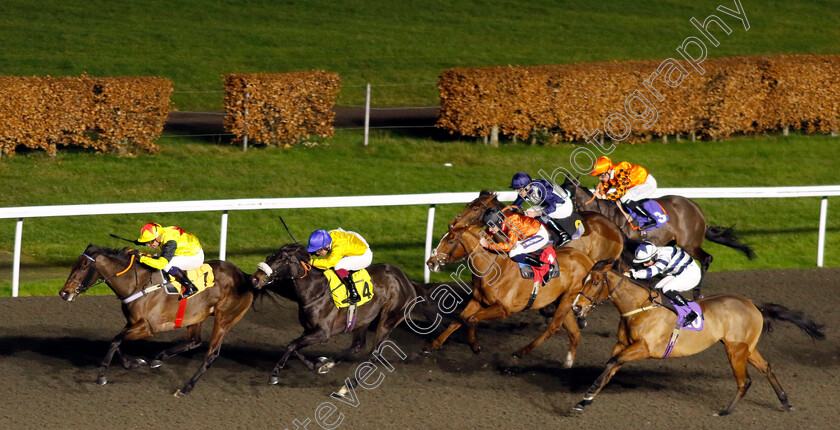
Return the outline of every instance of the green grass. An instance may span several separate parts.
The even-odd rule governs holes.
[[[79,151],[61,151],[54,158],[35,151],[0,162],[0,178],[6,189],[0,196],[0,207],[93,203],[451,192],[506,188],[513,173],[521,170],[533,172],[567,166],[572,145],[543,147],[507,143],[496,149],[465,140],[439,141],[401,136],[386,132],[373,133],[371,146],[361,147],[361,132],[340,130],[328,146],[288,149],[254,148],[245,153],[235,146],[203,143],[175,138],[161,139],[161,153],[128,159]],[[612,159],[642,163],[656,176],[660,187],[835,185],[834,161],[838,153],[839,138],[794,135],[742,137],[720,142],[651,143],[618,146]],[[427,206],[240,211],[229,214],[227,258],[247,271],[253,271],[257,263],[282,244],[290,241],[277,216],[282,215],[298,240],[305,240],[312,229],[340,227],[361,232],[373,246],[375,262],[390,262],[403,268],[414,279],[422,279],[424,238]],[[166,225],[178,225],[198,235],[210,259],[218,254],[220,212],[179,213],[37,218],[24,221],[23,236],[24,261],[21,294],[55,294],[88,242],[117,248],[124,245],[107,234],[134,237],[143,223],[153,220]],[[819,207],[819,198],[790,199],[699,200],[710,224],[735,225],[743,240],[755,247],[759,259],[752,261],[723,246],[709,244],[706,249],[716,257],[711,270],[731,270],[761,268],[806,268],[815,266]],[[9,294],[11,282],[11,254],[14,244],[14,220],[0,220],[0,287],[0,294]],[[840,266],[840,219],[837,198],[830,198],[826,266]],[[436,210],[436,240],[444,233],[445,225],[464,205],[443,205]],[[433,280],[447,280],[446,273],[433,275]],[[594,179],[586,176],[584,184],[593,185]],[[108,293],[107,287],[97,287],[101,293]]]
[[[675,47],[687,37],[699,35],[688,19],[719,15],[733,30],[728,36],[715,28],[721,46],[709,48],[709,57],[795,53],[839,53],[840,43],[836,30],[840,9],[836,1],[784,1],[742,2],[751,27],[747,32],[737,20],[715,10],[719,4],[734,8],[732,0],[616,2],[548,1],[531,4],[504,0],[385,2],[370,0],[342,2],[320,0],[287,2],[265,0],[237,1],[204,0],[121,2],[105,0],[4,0],[0,5],[3,22],[0,32],[5,47],[0,52],[0,73],[11,75],[76,76],[86,71],[91,76],[151,75],[169,78],[175,83],[175,107],[181,110],[221,110],[223,73],[275,73],[322,68],[340,73],[344,84],[339,103],[345,105],[362,105],[365,84],[434,83],[442,70],[458,66],[528,65],[639,59],[662,59],[676,56]],[[374,88],[374,105],[437,105],[435,85],[411,85]]]

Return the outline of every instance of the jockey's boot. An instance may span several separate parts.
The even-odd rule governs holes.
[[[676,305],[681,306],[687,306],[687,302],[685,298],[677,291],[672,290],[663,293],[666,297],[672,300]],[[685,316],[685,320],[683,326],[688,326],[698,317],[697,313],[692,310],[690,313]]]
[[[188,297],[197,293],[198,289],[188,277],[186,272],[181,269],[177,269],[177,271],[173,274],[176,280],[181,284],[183,288],[180,296],[183,300]]]
[[[555,248],[562,246],[569,242],[571,239],[571,237],[559,223],[555,219],[548,218],[544,223],[549,231],[555,235],[557,239],[554,245]]]
[[[538,258],[533,255],[534,254],[529,253],[528,254],[524,254],[524,262],[529,265],[533,267],[540,267],[546,264]]]
[[[643,230],[656,225],[656,222],[652,215],[643,207],[643,205],[636,201],[628,201],[624,205],[631,209],[638,214],[648,219],[644,222],[639,222],[639,230]]]
[[[348,272],[348,275],[341,279],[341,280],[347,288],[348,296],[342,303],[356,304],[362,299],[355,286],[355,282],[352,280],[352,276],[353,272]]]

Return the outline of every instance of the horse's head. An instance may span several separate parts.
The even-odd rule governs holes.
[[[608,274],[616,262],[613,260],[603,260],[598,262],[592,267],[583,281],[583,285],[573,304],[572,309],[575,314],[578,318],[583,318],[594,306],[608,298],[611,294],[615,287],[610,285]]]
[[[264,262],[258,264],[258,268],[251,279],[255,288],[260,289],[276,281],[286,279],[298,279],[306,276],[311,266],[309,266],[310,256],[302,246],[297,244],[287,244],[268,256]]]
[[[478,198],[469,203],[461,213],[456,216],[454,220],[449,223],[449,229],[465,227],[471,225],[480,224],[482,216],[485,210],[491,207],[499,208],[500,209],[504,207],[502,203],[498,201],[496,193],[486,190],[482,190]]]
[[[477,225],[471,225],[464,227],[458,227],[449,229],[440,241],[437,247],[429,258],[426,263],[430,270],[434,272],[440,271],[441,267],[450,264],[468,257],[478,244],[482,228]]]
[[[83,293],[95,284],[99,279],[103,279],[105,276],[98,266],[106,263],[102,257],[109,250],[106,248],[101,248],[95,245],[90,244],[82,254],[77,259],[63,287],[60,289],[59,294],[65,301],[71,301],[78,295]]]

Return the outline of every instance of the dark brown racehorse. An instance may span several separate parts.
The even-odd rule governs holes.
[[[655,199],[669,216],[669,221],[661,227],[646,232],[644,238],[627,220],[614,201],[594,198],[590,190],[566,179],[562,186],[573,195],[573,200],[578,211],[595,211],[604,215],[614,222],[629,239],[628,244],[648,241],[658,246],[666,245],[673,241],[682,248],[692,257],[701,263],[701,272],[703,276],[714,258],[701,248],[704,238],[729,247],[741,252],[751,259],[756,258],[753,250],[748,246],[739,242],[732,228],[707,225],[702,211],[698,205],[690,199],[680,196],[665,196]],[[694,293],[699,296],[699,284]]]
[[[435,251],[444,265],[466,258],[472,274],[472,297],[460,315],[460,321],[455,321],[433,342],[427,346],[426,350],[439,349],[449,336],[463,324],[467,324],[469,330],[468,342],[473,352],[480,353],[480,347],[475,338],[475,326],[481,320],[506,318],[512,313],[526,310],[532,292],[533,280],[522,278],[518,264],[505,255],[484,250],[479,245],[481,227],[474,225],[451,228]],[[563,326],[569,335],[570,346],[565,363],[566,367],[572,366],[580,334],[579,328],[570,310],[573,301],[582,284],[583,278],[594,263],[593,259],[574,248],[562,247],[556,250],[558,261],[560,265],[560,277],[551,280],[541,287],[532,305],[532,309],[539,309],[558,300],[557,307],[549,326],[541,336],[514,354],[519,356],[529,353]]]
[[[569,242],[564,246],[577,249],[586,254],[596,261],[619,258],[623,250],[623,237],[616,224],[603,215],[593,212],[580,212],[586,232],[580,237]],[[466,206],[464,210],[449,224],[449,228],[465,227],[471,225],[482,225],[482,216],[485,210],[489,208],[503,209],[505,206],[498,199],[496,194],[486,190],[482,190],[477,198]]]
[[[214,324],[209,348],[202,364],[196,373],[174,394],[179,397],[189,393],[203,373],[212,365],[218,356],[224,335],[241,319],[251,304],[255,294],[248,275],[230,262],[216,260],[207,262],[214,269],[215,285],[188,299],[182,323],[187,330],[187,343],[160,352],[150,363],[151,368],[159,367],[166,358],[201,346],[201,324],[210,315],[214,315]],[[160,272],[137,262],[123,250],[118,250],[89,245],[76,262],[59,294],[65,300],[69,302],[92,286],[103,282],[111,288],[119,299],[123,300],[145,289],[162,283]],[[173,330],[179,305],[179,295],[168,295],[163,289],[157,289],[121,306],[127,321],[125,327],[111,342],[108,351],[100,365],[97,381],[101,386],[107,383],[106,372],[114,355],[120,359],[124,368],[134,368],[147,364],[142,358],[129,359],[120,351],[120,344],[125,340],[137,340],[151,337],[158,333]]]
[[[732,401],[719,415],[725,415],[732,412],[751,384],[746,364],[750,363],[768,379],[785,409],[793,409],[769,364],[755,348],[763,329],[771,332],[774,321],[779,320],[795,324],[813,339],[823,339],[822,326],[800,313],[776,304],[765,303],[731,295],[713,295],[697,301],[704,313],[704,326],[702,331],[682,330],[669,357],[678,357],[692,355],[702,351],[719,341],[723,343],[737,383],[738,389]],[[659,306],[661,298],[659,294],[640,285],[611,269],[612,262],[602,261],[596,264],[589,273],[575,305],[576,312],[585,313],[595,303],[610,299],[622,316],[618,331],[618,341],[603,372],[586,392],[583,400],[575,406],[575,410],[582,411],[594,398],[624,364],[648,358],[660,358],[664,355],[676,322],[676,316],[672,311]]]
[[[253,285],[259,289],[267,287],[285,297],[298,303],[300,322],[304,329],[303,335],[289,343],[284,354],[277,363],[270,376],[269,383],[276,384],[279,380],[280,373],[293,353],[312,371],[316,365],[301,354],[300,349],[310,345],[324,342],[331,337],[345,332],[348,308],[337,308],[333,301],[327,279],[323,271],[309,266],[310,256],[302,246],[295,244],[287,244],[266,258],[267,271],[262,264],[252,278]],[[372,280],[374,297],[371,301],[357,308],[350,347],[337,353],[334,357],[320,364],[318,371],[324,374],[337,363],[365,347],[368,327],[377,317],[379,321],[371,351],[374,359],[379,348],[389,335],[405,318],[405,309],[418,295],[425,298],[425,292],[420,284],[415,284],[398,268],[389,264],[374,264],[367,268]],[[428,308],[427,318],[434,319],[433,309]],[[414,308],[425,312],[424,307],[418,305]],[[432,303],[425,299],[425,305]]]

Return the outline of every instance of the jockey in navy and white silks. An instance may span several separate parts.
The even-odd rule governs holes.
[[[636,250],[633,262],[644,264],[645,268],[629,270],[628,275],[633,279],[648,279],[660,274],[664,277],[656,284],[654,288],[661,290],[664,295],[680,306],[686,306],[686,299],[679,293],[695,288],[701,280],[701,270],[695,261],[681,248],[669,246],[656,247],[651,242],[642,242]],[[698,315],[693,312],[686,316],[686,324],[690,324]]]
[[[572,215],[574,207],[571,197],[566,190],[560,187],[554,187],[551,182],[540,179],[533,180],[527,173],[519,172],[513,176],[510,188],[517,191],[518,196],[512,205],[521,209],[526,200],[536,206],[525,211],[525,215],[535,218],[557,233],[561,241],[555,246],[560,246],[568,242],[572,237],[557,223],[551,220],[562,220]]]

